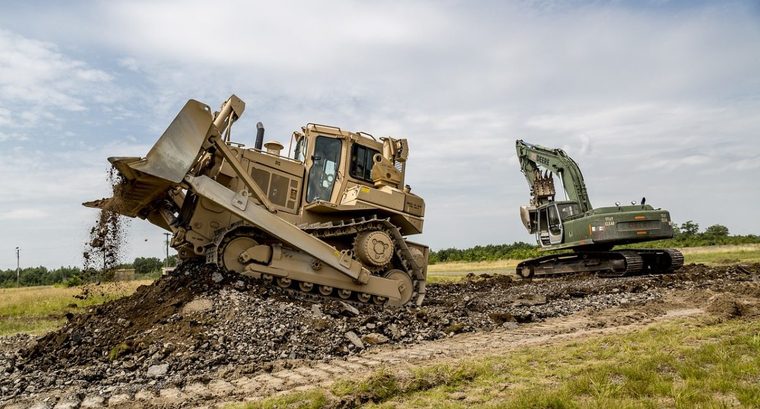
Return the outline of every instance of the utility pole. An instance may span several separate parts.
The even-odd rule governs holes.
[[[18,246],[16,246],[15,251],[16,249],[17,263],[17,267],[16,271],[17,275],[17,287],[20,283],[20,247]]]
[[[169,266],[169,245],[171,233],[166,233],[166,232],[162,234],[164,234],[166,238],[165,240],[166,250],[165,267],[168,268]]]

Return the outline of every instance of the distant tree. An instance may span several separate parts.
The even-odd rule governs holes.
[[[153,257],[147,258],[139,257],[134,260],[133,265],[136,274],[148,274],[159,270],[162,268],[163,264],[161,260],[157,258]]]
[[[707,236],[715,238],[725,237],[729,237],[729,229],[725,226],[717,224],[707,227],[704,233]]]
[[[164,259],[164,263],[169,267],[176,267],[177,265],[177,255],[172,255],[167,258]]]
[[[680,228],[677,224],[674,223],[672,226],[674,238],[679,238],[677,237],[681,236],[682,232]]]
[[[680,226],[681,233],[685,236],[694,236],[698,234],[699,232],[699,225],[693,221],[692,220],[688,220]]]

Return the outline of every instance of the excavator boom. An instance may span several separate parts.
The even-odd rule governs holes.
[[[582,212],[586,212],[592,209],[582,173],[576,162],[561,149],[553,149],[527,143],[522,140],[516,140],[516,146],[517,156],[523,173],[531,188],[533,205],[538,206],[554,200],[554,191],[541,188],[549,184],[553,187],[552,173],[560,176],[568,200],[578,203]],[[544,167],[545,171],[542,175],[540,167]]]

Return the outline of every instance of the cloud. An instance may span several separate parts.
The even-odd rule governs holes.
[[[516,209],[528,200],[528,189],[516,163],[514,139],[563,148],[580,163],[595,206],[638,199],[645,193],[650,203],[670,209],[675,220],[697,220],[704,225],[722,223],[739,233],[760,232],[760,221],[746,218],[760,198],[753,172],[760,166],[760,76],[760,29],[757,8],[750,3],[614,2],[439,2],[371,3],[345,0],[321,2],[221,2],[210,19],[207,3],[197,0],[176,4],[144,0],[91,3],[48,4],[44,11],[26,6],[9,7],[0,18],[6,50],[26,56],[33,69],[27,74],[15,63],[12,75],[29,75],[27,109],[0,94],[0,143],[26,138],[23,152],[6,152],[0,173],[16,180],[0,182],[0,187],[19,199],[8,207],[43,199],[45,191],[59,203],[79,202],[101,182],[106,156],[146,153],[137,146],[150,146],[189,97],[203,101],[215,108],[234,91],[248,103],[244,118],[235,125],[234,138],[251,144],[259,119],[267,126],[267,137],[287,143],[290,132],[307,122],[327,123],[380,136],[408,137],[412,148],[406,181],[427,201],[426,232],[419,240],[435,248],[532,239],[521,226]],[[54,124],[44,129],[7,129],[22,122]],[[38,176],[32,180],[13,169],[23,166]],[[35,69],[36,57],[53,71]],[[50,155],[51,146],[59,147],[66,155]],[[56,143],[34,146],[39,139]],[[37,21],[33,27],[18,22]],[[732,202],[732,212],[723,211]]]
[[[67,113],[90,110],[94,98],[105,95],[103,86],[111,82],[112,78],[108,73],[91,67],[83,61],[71,58],[61,53],[56,45],[48,42],[34,40],[0,28],[0,53],[3,57],[0,61],[0,127],[15,129],[45,126],[45,122],[60,122]]]
[[[20,209],[15,209],[5,212],[0,212],[0,220],[37,220],[46,218],[48,215],[46,212],[39,209],[27,208],[22,208]]]
[[[123,67],[131,71],[132,71],[136,72],[140,70],[138,61],[135,59],[130,57],[126,57],[118,60],[118,64]]]

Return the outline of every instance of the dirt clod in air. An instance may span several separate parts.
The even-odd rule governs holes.
[[[112,210],[117,204],[121,187],[125,181],[114,167],[108,171],[108,180],[112,187],[113,193],[113,198],[109,200],[109,210],[101,209],[95,223],[90,229],[88,239],[83,252],[83,270],[86,274],[93,275],[100,271],[101,278],[105,278],[119,263],[126,240],[126,219]]]

